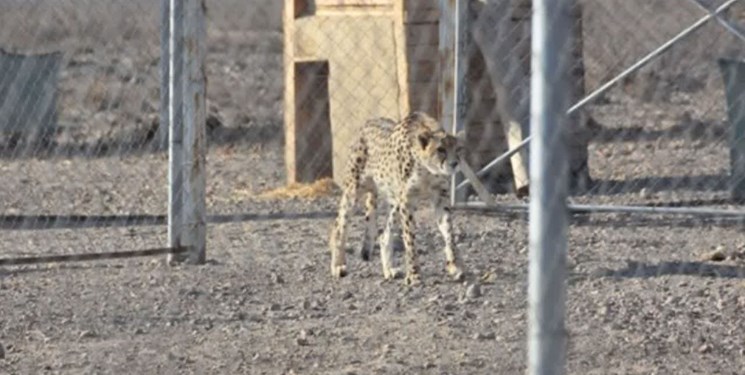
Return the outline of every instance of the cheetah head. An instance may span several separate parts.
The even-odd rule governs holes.
[[[431,117],[421,114],[416,114],[421,122],[417,128],[414,154],[421,164],[431,173],[437,175],[451,175],[457,171],[465,149],[464,134],[462,130],[455,135],[448,133],[441,129],[439,123]]]

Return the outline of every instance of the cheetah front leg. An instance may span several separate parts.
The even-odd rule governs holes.
[[[464,277],[464,272],[459,258],[456,253],[455,245],[452,232],[452,222],[451,209],[448,202],[447,190],[441,190],[435,203],[435,210],[437,225],[445,243],[444,250],[446,261],[446,272],[456,281],[462,281]]]
[[[404,243],[406,268],[405,275],[405,284],[409,286],[419,284],[421,281],[421,277],[419,271],[419,267],[417,259],[418,255],[414,246],[415,237],[414,230],[414,220],[407,202],[402,202],[399,206],[399,212],[402,225],[402,235]]]
[[[400,277],[401,273],[399,269],[393,267],[393,239],[391,234],[392,230],[396,223],[397,216],[399,211],[397,206],[392,205],[388,214],[385,226],[379,242],[384,279],[388,280]]]

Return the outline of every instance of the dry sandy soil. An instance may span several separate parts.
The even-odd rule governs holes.
[[[410,290],[398,282],[383,282],[378,261],[363,263],[356,254],[363,232],[357,219],[350,234],[350,276],[338,282],[329,277],[326,237],[337,198],[275,200],[258,198],[259,192],[283,185],[280,1],[266,0],[209,0],[209,99],[211,110],[223,123],[210,132],[208,199],[210,218],[207,265],[166,267],[160,258],[0,269],[0,374],[520,374],[526,369],[527,219],[520,211],[495,214],[459,212],[456,218],[457,243],[473,278],[466,284],[448,282],[443,271],[442,243],[425,209],[419,216],[424,285]],[[60,129],[55,150],[34,154],[5,150],[0,168],[1,208],[0,257],[139,249],[166,245],[167,153],[148,146],[158,106],[158,13],[151,1],[90,2],[86,1],[0,0],[0,43],[4,48],[66,51],[60,84]],[[593,215],[573,218],[568,265],[568,374],[742,374],[745,368],[745,242],[738,221],[693,219],[658,216]],[[739,45],[713,24],[645,72],[589,109],[604,128],[591,144],[591,172],[599,185],[590,193],[572,198],[579,203],[727,206],[727,127],[721,84],[714,62],[701,56],[743,53]],[[614,73],[700,16],[695,10],[667,0],[645,7],[640,2],[600,0],[586,23],[589,86]],[[708,255],[717,249],[726,259],[714,262]],[[499,196],[500,201],[515,203],[512,196]]]

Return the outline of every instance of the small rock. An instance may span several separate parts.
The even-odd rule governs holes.
[[[610,309],[609,306],[605,305],[600,305],[602,306],[598,307],[597,314],[601,316],[605,316],[609,314]]]
[[[303,310],[310,310],[311,308],[311,302],[307,300],[304,300],[301,306]]]
[[[278,274],[274,272],[272,272],[270,277],[271,277],[272,284],[273,283],[278,284],[282,284],[284,283],[284,279]]]
[[[313,263],[305,262],[301,267],[301,271],[307,272],[308,271],[313,271],[314,269],[315,268]]]
[[[698,348],[698,352],[703,354],[711,352],[711,346],[710,346],[707,344],[703,344]]]
[[[269,310],[272,311],[279,311],[281,310],[281,306],[279,304],[275,303],[274,303],[270,305]]]
[[[646,188],[642,188],[639,192],[640,197],[643,199],[647,199],[650,197],[650,193],[649,192]]]
[[[487,332],[489,333],[477,333],[473,335],[473,339],[476,340],[494,340],[496,337],[495,333],[491,332]]]
[[[239,311],[232,313],[232,318],[233,320],[242,321],[246,319],[246,314],[243,312]]]
[[[138,335],[144,334],[144,330],[141,328],[136,328],[133,332],[133,334]]]
[[[448,311],[453,311],[457,309],[457,306],[453,304],[444,304],[446,305],[442,306],[443,310]]]
[[[481,296],[481,292],[480,288],[478,284],[474,283],[474,284],[469,285],[466,290],[466,298],[469,299],[475,299],[480,297]]]
[[[353,296],[353,295],[350,291],[346,291],[342,296],[342,300],[347,300],[352,298]]]
[[[340,340],[344,343],[347,343],[357,341],[357,338],[353,336],[345,336]]]
[[[704,261],[711,261],[718,262],[726,260],[727,256],[723,248],[722,247],[718,247],[718,248],[704,255],[703,258]]]
[[[302,346],[306,346],[309,344],[308,337],[310,335],[309,331],[307,331],[303,329],[298,334],[298,338],[297,336],[296,341],[297,345]]]
[[[79,337],[80,339],[91,338],[96,337],[96,335],[93,331],[87,330],[80,332]]]

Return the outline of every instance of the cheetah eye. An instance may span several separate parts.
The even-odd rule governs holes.
[[[441,154],[446,154],[446,149],[443,147],[438,147],[436,151]]]

